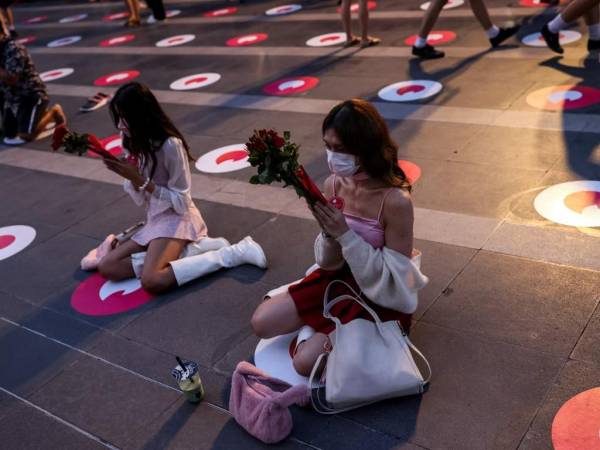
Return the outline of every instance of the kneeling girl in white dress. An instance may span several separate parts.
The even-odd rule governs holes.
[[[146,224],[127,241],[113,249],[101,260],[98,268],[101,275],[110,280],[117,281],[134,277],[140,278],[143,288],[149,292],[158,293],[224,267],[232,267],[243,264],[252,264],[265,269],[268,262],[261,247],[248,236],[233,246],[223,238],[209,239],[206,224],[191,197],[191,176],[189,163],[193,160],[186,141],[163,110],[148,87],[133,81],[121,87],[116,93],[110,104],[110,112],[116,127],[120,130],[123,140],[123,146],[135,162],[104,160],[106,167],[124,178],[124,188],[130,195],[135,203],[146,208]]]

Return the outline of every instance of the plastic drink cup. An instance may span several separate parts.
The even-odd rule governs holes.
[[[198,371],[198,367],[196,363],[192,361],[184,362],[180,360],[180,364],[173,369],[172,374],[177,381],[180,388],[190,403],[199,403],[204,397],[204,391]]]

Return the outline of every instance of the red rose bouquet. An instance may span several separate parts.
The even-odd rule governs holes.
[[[95,135],[86,133],[80,134],[70,130],[64,125],[57,126],[53,134],[52,143],[52,148],[55,152],[64,146],[64,152],[81,155],[88,150],[92,151],[102,157],[112,159],[117,159],[106,150],[100,141]]]
[[[250,184],[270,184],[275,181],[284,183],[284,187],[293,186],[300,197],[306,198],[309,203],[313,204],[318,201],[328,203],[320,190],[308,175],[302,165],[298,164],[299,146],[291,141],[289,131],[284,132],[283,137],[279,136],[275,130],[255,130],[246,145],[249,155],[248,160],[250,164],[258,169],[258,174],[250,177]]]

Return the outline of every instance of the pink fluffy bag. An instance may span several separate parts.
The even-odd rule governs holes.
[[[229,409],[236,421],[250,434],[265,443],[276,443],[286,438],[292,430],[292,417],[288,407],[294,404],[302,406],[308,404],[310,396],[308,385],[297,385],[292,387],[284,381],[274,378],[247,362],[243,361],[238,364],[233,374]]]

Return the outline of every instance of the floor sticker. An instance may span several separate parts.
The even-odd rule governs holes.
[[[135,39],[135,35],[131,34],[125,34],[127,35],[118,36],[101,41],[99,45],[103,47],[115,46],[123,44],[131,41]]]
[[[99,78],[94,81],[94,85],[99,86],[111,86],[125,83],[130,81],[136,78],[141,74],[137,71],[119,71],[121,72],[116,72],[103,76]]]
[[[36,236],[36,232],[35,229],[29,226],[21,225],[0,227],[0,261],[8,258],[20,252],[29,246],[34,240]]]
[[[299,4],[287,4],[289,5],[284,5],[272,8],[266,11],[265,14],[268,16],[274,16],[285,15],[293,13],[301,10],[302,6]]]
[[[198,171],[208,173],[224,173],[238,171],[251,166],[248,160],[248,153],[245,144],[234,144],[215,149],[201,156],[196,162],[195,166]]]
[[[117,282],[108,281],[99,274],[95,273],[82,282],[74,291],[71,298],[71,306],[77,311],[82,314],[93,316],[102,316],[118,314],[132,310],[141,306],[156,298],[142,288],[140,280],[135,278]]]
[[[114,21],[119,20],[128,19],[130,15],[128,12],[119,12],[121,13],[116,13],[107,15],[102,18],[103,21]]]
[[[456,34],[451,31],[441,30],[437,30],[430,33],[427,38],[427,44],[435,46],[448,43],[454,41],[456,38]],[[412,35],[404,41],[405,45],[412,46],[414,45],[418,36],[416,35]]]
[[[528,35],[522,38],[522,43],[529,46],[536,47],[546,47],[547,45],[540,32],[536,32]],[[560,45],[566,45],[577,41],[581,39],[582,35],[578,32],[569,30],[562,30],[559,34]]]
[[[582,392],[568,400],[559,410],[554,418],[552,425],[551,432],[552,443],[555,450],[600,450],[600,388],[594,388],[589,390]]]
[[[240,46],[246,46],[256,44],[264,41],[268,39],[268,35],[264,33],[257,33],[253,34],[250,34],[238,36],[230,39],[226,42],[226,45],[235,47]]]
[[[255,366],[272,376],[287,382],[292,385],[303,384],[308,384],[308,378],[302,376],[297,373],[293,366],[292,354],[295,347],[297,332],[279,336],[273,338],[260,340],[256,348],[254,355]]]
[[[215,83],[221,79],[221,75],[217,73],[201,73],[187,76],[179,79],[175,81],[170,84],[170,89],[175,90],[191,90],[200,88],[208,86]]]
[[[82,37],[77,35],[75,36],[71,36],[65,37],[55,40],[52,41],[47,44],[47,47],[51,48],[55,48],[60,47],[71,45],[80,41],[81,41]]]
[[[84,13],[75,15],[65,17],[59,20],[59,23],[71,23],[80,21],[85,20],[88,16],[88,14]]]
[[[234,14],[238,11],[238,8],[234,7],[227,7],[204,13],[203,16],[206,17],[220,17],[229,15]]]
[[[562,85],[545,88],[535,91],[527,96],[526,100],[529,105],[533,107],[545,110],[556,111],[584,108],[596,104],[600,102],[600,89],[586,86],[576,85]]]
[[[318,85],[319,79],[315,77],[292,77],[279,80],[269,84],[262,89],[266,94],[282,96],[305,92],[312,89]]]
[[[47,20],[48,18],[48,16],[36,16],[31,18],[29,18],[22,22],[25,24],[35,24],[43,22]]]
[[[183,35],[177,35],[166,38],[155,43],[156,47],[172,47],[185,44],[190,42],[194,40],[196,36],[193,34],[185,34]]]
[[[340,45],[345,44],[347,40],[346,33],[342,32],[336,32],[334,33],[329,33],[321,35],[316,36],[306,41],[306,45],[312,47],[323,47]]]
[[[392,102],[406,102],[422,100],[432,97],[439,93],[443,87],[441,83],[428,80],[411,80],[399,82],[386,86],[378,92],[378,95],[381,99]]]
[[[74,68],[59,68],[55,69],[41,73],[40,78],[45,82],[49,82],[64,78],[74,73]]]
[[[544,190],[538,194],[534,201],[534,206],[537,212],[546,219],[558,224],[576,227],[600,227],[600,181],[589,181],[583,180],[563,183],[552,186]]]
[[[445,10],[454,8],[462,6],[464,4],[464,0],[449,0],[443,8]],[[430,2],[425,2],[427,3],[423,3],[420,7],[420,9],[425,11],[428,10],[429,6],[430,6]]]

